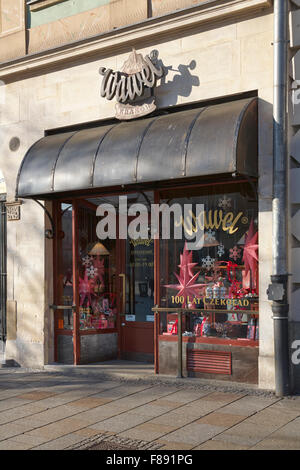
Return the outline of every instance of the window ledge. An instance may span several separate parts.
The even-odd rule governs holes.
[[[59,3],[65,2],[67,0],[31,0],[27,1],[27,3],[28,7],[29,5],[30,11],[37,11]]]

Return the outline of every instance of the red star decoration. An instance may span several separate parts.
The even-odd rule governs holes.
[[[249,229],[248,233],[245,239],[245,244],[244,248],[243,259],[245,266],[245,271],[246,275],[249,271],[255,273],[257,268],[258,260],[258,232],[255,232],[253,220],[252,219]]]
[[[183,253],[180,257],[180,274],[178,275],[174,273],[179,282],[178,284],[166,285],[164,286],[167,288],[178,290],[178,296],[183,296],[184,300],[183,307],[186,307],[188,297],[192,296],[194,297],[198,295],[201,288],[205,287],[207,284],[196,284],[195,282],[199,274],[199,271],[195,274],[192,273],[191,268],[197,265],[197,263],[192,263],[192,252],[188,252],[185,244]]]
[[[192,277],[193,275],[193,271],[192,269],[198,264],[192,262],[192,251],[189,252],[187,249],[187,242],[186,242],[184,247],[183,254],[180,255],[180,266],[179,264],[180,269],[187,269],[188,271],[189,276]]]

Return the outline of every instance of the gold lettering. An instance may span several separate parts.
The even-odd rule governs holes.
[[[234,228],[240,218],[241,218],[243,214],[241,211],[234,219],[231,226],[229,230],[229,234],[234,234],[237,230],[238,232],[238,228],[237,226],[234,230]]]
[[[229,231],[232,225],[233,217],[234,217],[232,212],[228,212],[223,219],[222,228],[224,232]]]

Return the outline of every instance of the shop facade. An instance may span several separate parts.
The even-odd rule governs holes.
[[[72,50],[65,47],[52,54],[41,53],[31,59],[29,68],[20,62],[2,67],[2,77],[6,72],[6,109],[1,120],[2,149],[0,166],[4,174],[8,201],[16,204],[17,217],[7,222],[8,275],[7,292],[8,332],[6,344],[6,358],[29,367],[54,363],[87,364],[116,358],[151,362],[156,373],[176,375],[179,326],[182,331],[182,371],[185,376],[256,383],[263,388],[274,388],[274,344],[271,306],[266,293],[272,271],[272,133],[273,63],[272,59],[273,13],[269,1],[228,2],[227,10],[202,6],[183,13],[165,15],[140,27],[129,27],[95,41],[87,42]],[[129,111],[116,107],[116,93],[108,100],[103,83],[106,70],[120,71],[132,56],[131,47],[143,59],[150,57],[155,68],[164,72],[152,88],[146,86],[147,106],[135,102]],[[153,205],[177,208],[179,212],[169,213],[171,232],[169,239],[152,236],[150,219]],[[97,228],[105,216],[98,209],[104,205],[115,215],[116,237],[104,239],[98,237]],[[143,234],[135,239],[120,235],[121,202],[127,203],[127,224]],[[145,208],[144,221],[149,220],[147,238],[144,226],[134,226],[137,213],[129,209],[139,204]],[[199,250],[187,248],[188,236],[203,230],[203,245]],[[20,142],[16,149],[9,150],[9,142],[17,136]],[[179,226],[187,237],[176,238],[174,232]],[[187,204],[190,209],[187,219],[179,217]],[[205,207],[198,214],[197,205]]]

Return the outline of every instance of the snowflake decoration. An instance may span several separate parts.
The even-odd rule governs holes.
[[[221,245],[218,245],[217,249],[217,253],[218,257],[222,257],[223,256],[225,252],[225,248],[223,244],[219,244]]]
[[[235,260],[233,261],[236,261],[239,257],[240,259],[241,253],[241,249],[236,246],[235,246],[229,250],[230,254],[229,252],[229,257]]]
[[[219,207],[225,210],[231,208],[231,198],[228,198],[225,194],[224,197],[220,199],[219,198],[218,207]]]
[[[82,258],[82,265],[86,267],[90,266],[92,262],[92,257],[88,255]]]
[[[97,277],[98,273],[98,269],[96,268],[92,265],[86,269],[86,274],[87,272],[88,277],[93,279],[93,278]]]
[[[207,257],[203,258],[202,259],[202,267],[209,269],[213,267],[215,262],[215,260],[216,259],[212,258],[208,255]]]
[[[206,232],[205,237],[206,235],[206,239],[208,242],[212,242],[215,241],[215,231],[213,231],[210,229]]]

